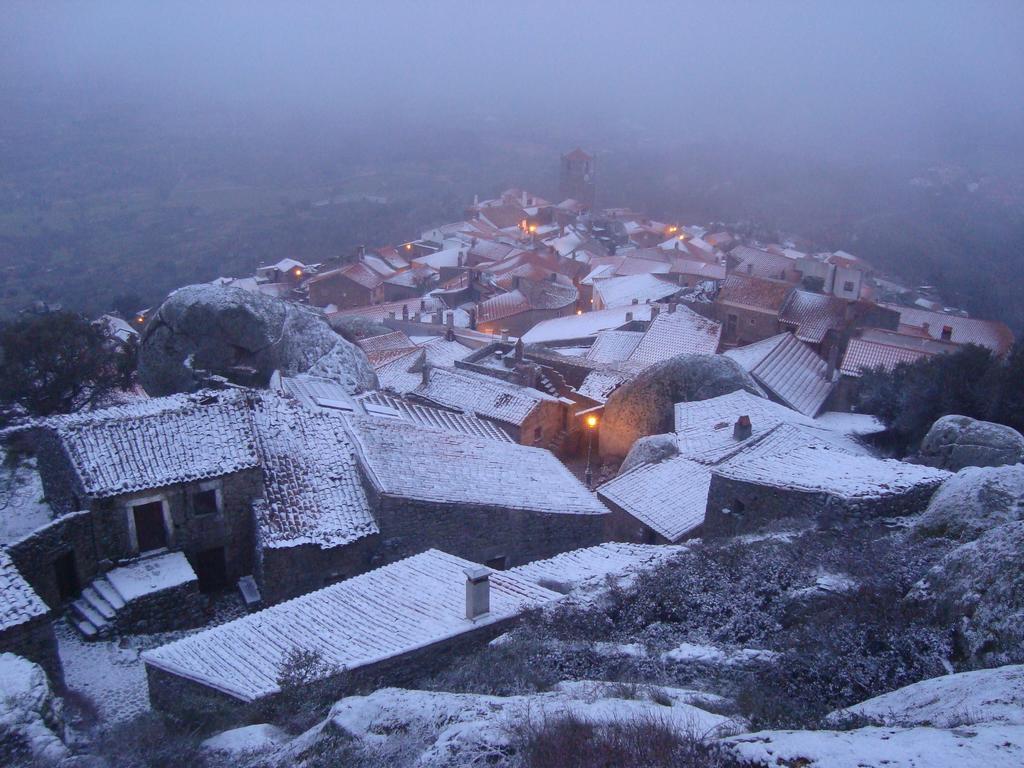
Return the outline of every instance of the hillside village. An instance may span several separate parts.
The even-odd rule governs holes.
[[[883,423],[853,409],[862,374],[979,345],[1002,356],[1015,344],[1009,327],[944,305],[928,286],[909,286],[871,266],[870,255],[819,251],[798,237],[762,243],[727,225],[652,220],[639,211],[597,208],[598,159],[578,148],[561,157],[559,203],[518,188],[471,202],[462,221],[436,225],[408,242],[364,247],[335,263],[305,264],[286,256],[249,274],[182,289],[133,317],[99,319],[114,344],[139,344],[139,386],[101,409],[15,422],[2,432],[4,501],[0,508],[0,664],[12,693],[21,680],[51,708],[0,719],[34,760],[65,765],[88,750],[87,728],[55,714],[52,696],[71,690],[95,699],[101,728],[153,711],[174,722],[203,723],[206,750],[246,764],[240,750],[257,749],[267,764],[306,764],[323,728],[294,739],[265,714],[292,695],[282,677],[298,653],[316,659],[297,686],[331,694],[330,723],[371,752],[388,717],[423,736],[418,765],[497,765],[514,753],[493,712],[588,712],[602,723],[661,712],[672,722],[700,723],[723,765],[1020,765],[1024,757],[1024,666],[1021,585],[976,587],[974,604],[942,607],[962,632],[941,668],[836,707],[832,726],[858,705],[856,727],[750,731],[761,721],[735,703],[738,678],[771,666],[783,655],[759,630],[727,637],[680,629],[685,620],[625,623],[634,589],[658,591],[658,575],[685,570],[688,558],[755,557],[772,563],[798,545],[804,552],[781,593],[807,615],[876,578],[902,578],[897,556],[845,573],[820,548],[872,554],[903,536],[921,571],[909,585],[924,602],[963,587],[971,554],[989,547],[983,567],[1018,568],[1022,521],[1024,438],[1009,428],[974,421],[938,423],[912,462],[886,453]],[[558,685],[501,695],[441,685],[471,659],[481,666],[535,637],[544,622]],[[976,738],[913,712],[931,687],[945,685],[973,707]],[[1011,704],[987,721],[992,703],[970,696],[992,684]],[[935,521],[944,515],[979,521],[972,534]],[[998,488],[1010,502],[985,507],[988,488]],[[602,629],[578,628],[607,610]],[[649,687],[624,695],[622,682]]]

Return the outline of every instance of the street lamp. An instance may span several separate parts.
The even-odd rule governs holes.
[[[598,417],[594,414],[588,414],[585,420],[588,433],[588,444],[587,461],[585,473],[585,482],[588,489],[592,487],[593,477],[591,462],[593,442],[593,437],[598,425]]]

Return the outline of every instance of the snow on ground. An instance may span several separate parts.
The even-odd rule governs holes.
[[[106,578],[112,583],[126,603],[143,596],[156,592],[177,587],[197,579],[196,575],[182,552],[172,552],[160,556],[139,560],[128,565],[111,570],[106,574]]]
[[[701,663],[734,666],[755,663],[763,663],[770,662],[778,655],[771,651],[759,649],[723,649],[715,646],[694,644],[685,642],[661,655],[661,659],[666,662],[683,663]]]
[[[202,742],[204,748],[211,751],[232,755],[236,755],[272,749],[286,742],[289,738],[286,733],[276,726],[267,724],[257,724],[245,726],[220,733]]]
[[[878,418],[870,414],[838,412],[830,411],[820,415],[814,420],[820,425],[847,435],[860,436],[875,434],[885,431],[886,427]]]
[[[7,453],[0,448],[0,545],[5,545],[29,534],[50,522],[53,518],[50,507],[44,500],[44,493],[34,458],[27,458],[16,462],[10,461]]]
[[[993,724],[946,730],[924,727],[906,729],[870,727],[847,731],[765,731],[731,737],[723,741],[740,759],[761,766],[797,766],[809,768],[1018,768],[1024,764],[1024,725]]]
[[[973,723],[1000,723],[1024,725],[1024,665],[1011,665],[997,668],[960,673],[928,679],[870,699],[853,706],[831,713],[828,718],[830,723],[838,724],[851,716],[867,717],[870,721],[889,726],[930,725],[944,728]]]

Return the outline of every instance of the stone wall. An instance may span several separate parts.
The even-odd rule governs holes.
[[[79,587],[84,587],[101,572],[95,541],[92,515],[87,511],[69,513],[58,518],[48,525],[9,545],[7,550],[18,570],[45,603],[52,608],[61,607],[61,601],[54,564],[58,559],[70,552],[74,553],[75,569]]]
[[[714,474],[710,485],[704,531],[706,536],[725,536],[762,530],[767,527],[784,526],[791,523],[805,525],[809,522],[824,528],[838,528],[872,522],[884,517],[900,517],[919,513],[925,509],[938,484],[922,485],[907,492],[860,498],[845,498],[821,492],[809,492],[792,489],[782,489],[730,479]]]
[[[376,566],[374,558],[380,543],[378,535],[371,535],[346,545],[326,549],[314,544],[286,547],[263,548],[257,555],[256,574],[264,604],[268,605],[298,596],[362,573]]]
[[[774,336],[781,332],[781,327],[777,313],[766,312],[734,306],[715,304],[715,319],[723,325],[722,342],[732,344],[745,345]],[[729,334],[728,316],[734,314],[737,318],[735,334]]]
[[[433,548],[476,562],[483,563],[498,558],[505,558],[505,565],[509,567],[553,556],[562,552],[597,544],[606,540],[607,514],[555,514],[464,504],[439,504],[379,495],[376,499],[377,520],[381,533],[383,558],[389,562]]]
[[[48,614],[33,619],[0,632],[0,653],[9,652],[25,658],[40,665],[46,672],[52,685],[59,686],[63,684],[63,672],[52,624],[52,617]]]
[[[149,593],[129,602],[117,612],[112,624],[113,634],[147,634],[192,628],[203,625],[205,619],[204,610],[206,601],[199,591],[197,580],[192,580],[177,586]]]
[[[534,309],[496,320],[482,321],[477,322],[476,330],[485,333],[500,334],[506,329],[511,336],[520,336],[524,334],[537,324],[545,320],[567,316],[575,313],[575,303],[572,303],[559,309]]]

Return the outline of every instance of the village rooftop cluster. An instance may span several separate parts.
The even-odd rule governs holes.
[[[795,239],[770,244],[746,239],[727,228],[656,221],[632,210],[596,208],[596,158],[578,149],[562,157],[559,203],[518,188],[470,205],[463,221],[433,227],[409,242],[360,250],[354,261],[307,265],[290,258],[218,284],[319,307],[332,320],[359,319],[372,331],[357,340],[379,378],[379,390],[354,394],[328,378],[275,376],[268,389],[226,386],[30,422],[6,431],[6,450],[27,457],[13,472],[14,502],[0,512],[0,648],[39,662],[57,680],[64,674],[53,622],[66,620],[87,641],[172,630],[201,630],[143,654],[152,706],[168,711],[198,696],[242,707],[277,693],[278,667],[292,650],[315,650],[337,667],[393,682],[498,634],[526,610],[559,600],[573,587],[552,582],[566,562],[577,580],[647,568],[687,538],[752,532],[795,515],[828,526],[919,512],[948,472],[878,457],[867,438],[882,428],[870,417],[849,413],[862,371],[981,345],[1003,355],[1014,341],[1005,325],[944,308],[925,287],[907,288],[849,252],[819,252]],[[653,367],[683,354],[727,357],[752,377],[753,389],[675,405],[674,424],[659,439],[666,455],[631,460],[623,472],[601,429],[610,397]],[[237,592],[250,614],[207,629],[206,595]],[[133,322],[104,317],[112,337],[123,342],[146,325],[143,312]]]

